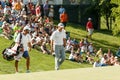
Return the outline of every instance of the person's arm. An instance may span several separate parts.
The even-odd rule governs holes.
[[[53,32],[50,38],[50,40],[51,52],[52,54],[54,52],[53,48],[55,36],[55,32]]]
[[[28,50],[31,51],[32,46],[31,43],[31,39],[32,41],[30,34],[28,37]]]
[[[28,48],[30,52],[31,50],[31,46],[32,48],[31,43],[32,42],[28,42]]]
[[[51,53],[53,53],[53,43],[54,41],[52,39],[50,44],[51,46]]]
[[[63,46],[66,47],[66,42],[67,44],[66,37],[66,31],[64,31],[63,38]]]
[[[66,38],[64,38],[63,41],[63,46],[66,47]]]

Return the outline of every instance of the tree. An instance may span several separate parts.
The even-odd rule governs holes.
[[[113,30],[112,28],[113,35],[119,35],[120,33],[120,6],[116,7],[118,8],[113,8],[112,11],[112,16],[114,16],[113,22],[114,20],[113,26]],[[119,4],[120,0],[119,2],[115,0],[113,2],[117,4],[118,2]]]
[[[101,1],[99,5],[100,12],[102,17],[103,15],[106,21],[106,25],[108,30],[111,30],[112,29],[111,25],[112,27],[112,19],[114,16],[112,14],[112,10],[113,8],[117,8],[119,6],[117,4],[113,3],[111,3],[111,0],[101,0]]]

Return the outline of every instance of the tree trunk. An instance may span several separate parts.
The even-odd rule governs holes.
[[[110,30],[112,30],[112,23],[113,17],[110,17]]]
[[[110,30],[109,22],[109,18],[110,17],[106,16],[106,25],[108,30]]]

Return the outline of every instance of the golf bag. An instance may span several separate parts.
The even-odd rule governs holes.
[[[23,45],[21,44],[22,34],[20,32],[20,36],[19,43],[21,45],[15,44],[15,42],[12,43],[9,47],[4,49],[2,52],[3,58],[8,61],[13,61],[14,60],[14,56],[17,56],[20,52],[21,49],[23,49]]]

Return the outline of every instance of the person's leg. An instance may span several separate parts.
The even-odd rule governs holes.
[[[88,38],[92,39],[93,29],[88,29],[89,35],[88,33]]]
[[[26,60],[26,66],[27,70],[29,70],[30,62],[30,57],[27,57]]]
[[[60,55],[60,49],[58,45],[55,45],[55,70],[59,70],[59,65],[60,65],[59,61]]]
[[[18,71],[18,62],[20,61],[15,60],[15,69],[17,73]]]
[[[24,51],[23,57],[26,59],[26,66],[27,70],[26,68],[27,71],[25,72],[31,72],[29,70],[30,62],[30,58],[28,52],[29,51]]]
[[[60,52],[61,56],[60,54],[60,60],[59,61],[60,65],[64,62],[65,58],[65,51],[64,46],[61,46],[61,51]]]

